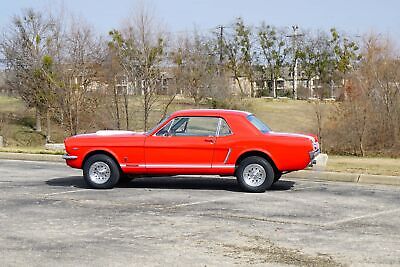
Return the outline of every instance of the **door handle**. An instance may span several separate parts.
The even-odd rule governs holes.
[[[210,142],[208,143],[214,144],[215,142],[216,141],[212,138],[207,138],[203,140],[206,142]]]

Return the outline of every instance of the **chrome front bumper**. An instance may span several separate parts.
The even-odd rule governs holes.
[[[65,160],[73,160],[78,158],[78,156],[68,155],[69,154],[65,154],[61,157]]]

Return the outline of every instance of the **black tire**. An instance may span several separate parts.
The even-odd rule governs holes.
[[[281,175],[282,177],[282,172],[278,171],[276,173],[275,171],[273,184],[277,182],[279,179],[280,181]]]
[[[118,182],[121,175],[120,170],[118,166],[114,160],[110,157],[106,155],[102,154],[96,154],[89,157],[85,162],[83,168],[83,174],[85,182],[91,187],[97,189],[110,189],[114,187]],[[102,174],[106,178],[103,178],[101,182],[96,182],[95,176],[99,177],[98,173]],[[97,166],[101,169],[100,171],[96,170]],[[90,174],[92,173],[92,179]],[[92,168],[93,171],[91,171],[91,166]],[[93,172],[95,173],[93,176]]]
[[[270,163],[262,157],[254,156],[250,156],[241,161],[236,171],[236,176],[239,184],[241,188],[245,191],[249,192],[260,193],[264,192],[271,187],[274,181],[274,170]],[[260,171],[264,170],[265,175],[264,180],[260,179],[258,181],[263,183],[259,184],[256,183],[252,186],[245,177],[245,173],[246,167],[252,168],[252,166],[259,169]]]

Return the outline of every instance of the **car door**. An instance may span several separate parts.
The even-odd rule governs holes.
[[[211,170],[211,166],[213,157],[216,134],[219,118],[215,117],[195,116],[191,117],[176,117],[156,133],[146,138],[145,145],[145,151],[146,171],[149,173],[205,173]]]
[[[214,154],[213,161],[212,165],[213,169],[221,169],[221,168],[225,169],[234,168],[235,164],[234,159],[230,156],[235,148],[236,142],[234,135],[231,129],[225,119],[220,118],[220,122],[219,129],[216,140],[214,150]]]

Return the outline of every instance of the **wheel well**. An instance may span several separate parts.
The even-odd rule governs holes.
[[[236,166],[238,166],[242,160],[243,160],[248,157],[255,156],[257,156],[263,158],[269,162],[273,168],[275,174],[280,172],[273,161],[266,153],[259,151],[249,151],[245,153],[244,153],[238,158],[236,162]]]
[[[96,150],[88,153],[85,157],[82,163],[82,168],[87,160],[92,156],[98,154],[102,154],[110,157],[116,164],[122,173],[121,167],[120,166],[118,162],[114,156],[110,153],[106,151],[102,150]]]

